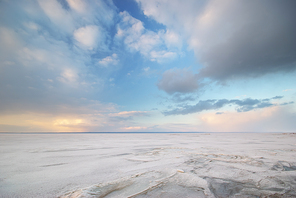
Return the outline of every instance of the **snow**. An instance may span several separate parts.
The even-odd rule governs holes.
[[[296,134],[272,133],[213,133],[155,134],[150,134],[0,134],[0,197],[152,197],[258,197],[263,196],[296,197]]]

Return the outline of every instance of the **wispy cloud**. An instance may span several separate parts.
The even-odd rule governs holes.
[[[284,90],[283,91],[283,92],[292,91],[294,89],[286,89]]]
[[[49,1],[39,0],[38,1],[38,2],[41,8],[49,19],[54,25],[58,27],[59,30],[62,30],[61,34],[65,33],[69,34],[73,31],[75,26],[75,22],[73,18],[69,12],[63,8],[61,4],[56,0]]]
[[[99,44],[103,44],[105,40],[105,34],[100,31],[98,26],[92,25],[88,26],[87,26],[79,28],[80,29],[75,30],[73,34],[76,41],[84,47],[90,50],[92,50],[96,48]]]
[[[104,51],[108,48],[108,35],[105,29],[110,27],[114,21],[114,15],[116,12],[116,8],[112,3],[99,0],[95,2],[87,1],[41,1],[30,1],[14,3],[9,1],[5,1],[1,2],[0,10],[1,14],[6,9],[4,18],[0,22],[0,61],[1,67],[0,78],[4,83],[0,83],[0,90],[1,102],[0,107],[2,114],[12,114],[16,116],[24,113],[47,114],[52,116],[52,114],[67,113],[71,106],[78,111],[76,107],[82,108],[92,104],[90,95],[103,90],[105,75],[100,73],[93,74],[92,70],[96,65],[91,65],[93,50]],[[86,102],[80,98],[88,98]],[[99,16],[104,13],[104,17]],[[100,109],[105,109],[101,105]]]
[[[113,54],[110,56],[108,56],[99,61],[99,64],[105,67],[111,66],[113,65],[117,65],[119,62],[118,55],[114,53],[115,54]]]
[[[163,112],[164,115],[184,115],[194,113],[196,113],[209,110],[217,110],[227,105],[235,105],[236,107],[236,111],[239,112],[244,112],[251,111],[251,110],[264,108],[272,106],[276,106],[279,104],[272,103],[271,100],[280,99],[284,96],[275,96],[275,97],[267,99],[260,99],[262,100],[247,98],[242,100],[236,99],[231,100],[225,99],[215,100],[217,99],[211,100],[203,100],[199,101],[196,105],[185,105],[181,108],[177,108],[172,110],[166,111]],[[289,103],[285,104],[286,105]]]

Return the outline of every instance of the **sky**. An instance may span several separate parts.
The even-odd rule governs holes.
[[[296,4],[295,0],[278,1],[274,0],[247,1],[243,0],[148,0],[8,0],[1,0],[0,5],[0,132],[296,132]]]

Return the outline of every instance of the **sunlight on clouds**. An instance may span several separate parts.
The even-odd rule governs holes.
[[[52,117],[49,116],[45,114],[29,113],[25,114],[11,115],[0,115],[0,125],[4,125],[8,126],[7,129],[3,130],[0,126],[0,130],[5,132],[6,131],[10,132],[14,130],[12,129],[18,127],[20,132],[38,132],[55,131],[59,131],[59,128],[52,125]]]
[[[254,111],[243,112],[237,113],[239,112],[226,112],[222,114],[209,113],[205,113],[197,116],[198,119],[202,121],[202,124],[197,128],[204,131],[223,132],[247,132],[252,131],[257,132],[255,131],[270,132],[277,132],[285,130],[291,130],[292,126],[281,126],[281,123],[277,122],[277,116],[281,115],[285,119],[291,116],[288,111],[279,107],[270,107],[268,108],[262,109]]]
[[[48,131],[57,132],[76,132],[99,131],[103,131],[108,132],[112,131],[116,132],[121,131],[126,131],[133,130],[131,131],[143,130],[147,128],[142,126],[138,120],[142,118],[145,119],[145,117],[149,116],[149,112],[143,111],[118,111],[113,104],[100,104],[93,102],[93,105],[89,105],[90,101],[86,99],[87,105],[81,105],[77,107],[69,106],[63,106],[59,107],[59,114],[55,111],[52,113],[42,113],[27,112],[22,114],[0,115],[0,131],[9,132],[16,130],[23,132],[44,132]],[[127,127],[134,125],[142,127]]]
[[[295,37],[295,1],[287,1],[279,3],[275,0],[265,1],[221,0],[132,0],[133,2],[117,0],[40,0],[18,1],[0,0],[0,99],[0,130],[15,131],[135,131],[270,131],[295,129],[295,99],[294,78],[296,50]],[[265,75],[274,73],[275,78]]]
[[[116,117],[116,116],[121,117],[131,117],[129,116],[138,117],[145,116],[149,116],[149,112],[147,111],[121,111],[123,112],[114,113],[110,113],[109,116]]]
[[[6,126],[6,131],[10,131],[9,128],[13,129],[14,128],[18,127],[19,131],[24,132],[78,132],[82,132],[87,131],[87,128],[91,126],[100,126],[96,123],[91,123],[91,117],[87,115],[63,115],[65,116],[57,115],[42,114],[34,113],[28,113],[26,114],[12,115],[8,115],[0,116],[0,131],[1,129],[1,125]]]
[[[74,125],[84,124],[85,122],[81,119],[57,119],[59,120],[55,120],[53,124],[53,125],[57,126],[61,126]]]
[[[118,115],[143,115],[147,114],[147,111],[122,111],[124,112],[119,112]]]
[[[217,11],[216,8],[216,6],[212,6],[211,4],[209,5],[208,5],[204,12],[197,18],[197,24],[199,28],[201,28],[199,27],[205,28],[213,23],[215,19]]]
[[[167,28],[173,29],[179,32],[183,32],[185,27],[186,31],[188,30],[192,30],[195,17],[194,15],[201,12],[201,8],[205,1],[201,0],[202,1],[190,0],[183,1],[177,0],[148,0],[150,1],[142,0],[136,0],[139,4],[143,12],[146,16],[150,17],[158,22],[167,26]],[[179,27],[180,22],[184,26],[180,28]]]
[[[124,130],[131,131],[139,131],[145,129],[147,129],[147,127],[144,127],[137,126],[133,127],[127,127],[123,128]]]
[[[70,7],[78,12],[82,13],[86,11],[86,7],[87,7],[83,0],[67,0],[68,3]]]

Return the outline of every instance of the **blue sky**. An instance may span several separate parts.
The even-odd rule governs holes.
[[[171,131],[178,132],[296,132],[296,110],[294,101],[296,97],[296,40],[295,1],[258,1],[206,0],[202,1],[158,0],[99,0],[95,1],[81,0],[41,0],[13,1],[5,0],[0,3],[0,131],[5,132],[82,132],[86,131],[111,132],[167,132]]]

